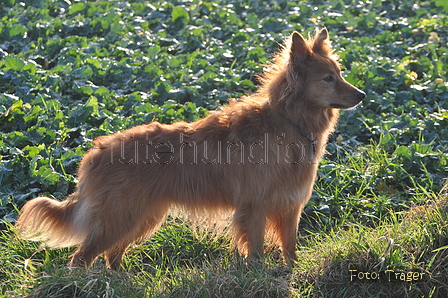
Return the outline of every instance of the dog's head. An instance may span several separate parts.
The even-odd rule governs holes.
[[[365,97],[365,93],[347,82],[341,75],[341,69],[338,63],[338,57],[333,53],[329,39],[328,31],[324,28],[316,33],[315,38],[305,39],[299,32],[294,32],[290,39],[287,78],[289,87],[294,89],[296,85],[304,99],[322,107],[342,109],[348,109],[356,107]]]

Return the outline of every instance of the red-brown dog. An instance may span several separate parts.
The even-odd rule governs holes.
[[[329,134],[333,131],[338,119],[338,109],[355,108],[365,97],[365,93],[343,80],[336,56],[331,50],[327,29],[322,29],[313,38],[305,39],[296,31],[289,37],[275,61],[261,77],[263,86],[254,94],[241,99],[199,121],[191,123],[179,122],[167,126],[156,122],[135,127],[113,135],[100,137],[94,141],[95,147],[87,153],[80,165],[78,190],[62,202],[43,197],[33,199],[24,206],[16,226],[25,238],[43,241],[49,247],[80,245],[72,257],[72,265],[91,265],[98,255],[103,254],[110,268],[118,268],[127,247],[137,240],[148,238],[160,227],[172,206],[180,207],[197,215],[207,217],[233,211],[232,227],[234,242],[242,254],[254,257],[263,255],[265,234],[270,236],[279,245],[286,260],[296,260],[295,248],[298,224],[303,208],[310,198],[319,160],[323,155]]]

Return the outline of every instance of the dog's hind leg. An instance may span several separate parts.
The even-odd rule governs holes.
[[[248,206],[246,207],[237,209],[234,215],[233,223],[234,235],[234,241],[240,253],[244,254],[249,258],[257,258],[263,256],[263,250],[266,218],[264,213],[252,206]]]
[[[114,269],[118,269],[125,251],[129,245],[139,239],[145,238],[155,232],[160,226],[165,218],[170,205],[166,203],[160,204],[153,203],[150,210],[136,206],[132,211],[128,213],[121,210],[113,215],[107,214],[108,218],[97,218],[94,222],[85,241],[75,252],[72,256],[71,266],[83,266],[90,267],[98,255],[104,253],[108,267]]]
[[[75,252],[71,257],[70,267],[71,266],[77,267],[81,266],[90,267],[97,256],[109,248],[111,244],[110,241],[105,241],[104,236],[99,233],[90,232],[87,238],[83,243]]]
[[[107,267],[114,270],[119,270],[120,266],[121,265],[123,256],[127,248],[132,241],[129,243],[125,242],[116,245],[104,253],[104,257],[106,260]]]
[[[122,239],[112,247],[104,252],[104,256],[106,260],[107,267],[111,269],[118,270],[121,264],[123,255],[130,244],[140,239],[146,239],[151,237],[158,229],[164,221],[168,212],[169,206],[159,206],[156,210],[152,210],[151,219],[143,220],[139,229],[136,229],[134,233],[129,233]]]

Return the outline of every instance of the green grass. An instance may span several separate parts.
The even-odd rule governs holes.
[[[134,246],[125,260],[123,272],[108,271],[102,262],[97,262],[91,270],[70,269],[65,266],[68,251],[56,251],[38,250],[35,244],[19,240],[4,232],[1,237],[3,251],[0,257],[2,264],[2,293],[7,297],[24,294],[34,297],[95,297],[99,296],[118,297],[265,297],[342,297],[444,297],[448,292],[448,243],[447,239],[448,219],[448,196],[435,200],[430,200],[422,206],[415,206],[405,212],[391,214],[372,228],[355,223],[346,224],[343,228],[326,233],[313,232],[300,243],[298,264],[291,268],[279,263],[275,253],[268,254],[265,259],[255,264],[248,264],[231,253],[226,241],[197,238],[187,229],[174,222],[167,224],[157,236],[149,242]],[[366,280],[367,276],[373,276],[376,280]]]
[[[448,22],[446,1],[370,1],[357,3],[343,0],[319,1],[189,1],[26,1],[0,0],[0,220],[0,295],[6,297],[23,296],[46,297],[295,297],[447,297],[447,201],[439,192],[446,182],[448,165],[448,59],[447,50]],[[233,253],[226,239],[195,235],[178,219],[171,219],[150,241],[133,246],[124,261],[123,273],[109,272],[99,260],[91,270],[74,270],[66,268],[67,260],[73,249],[46,250],[33,243],[16,239],[13,226],[19,209],[27,200],[40,195],[63,199],[75,189],[78,164],[95,137],[155,120],[166,123],[180,120],[193,121],[226,103],[229,98],[254,93],[258,84],[256,76],[278,48],[278,43],[294,30],[307,34],[322,26],[328,28],[347,80],[368,94],[361,107],[342,113],[338,128],[331,138],[327,154],[320,166],[314,192],[301,220],[298,249],[300,261],[291,269],[278,262],[278,252],[273,251],[259,264],[247,264]],[[385,271],[423,273],[424,279],[417,281],[387,280]],[[380,280],[350,280],[351,271],[378,273]]]

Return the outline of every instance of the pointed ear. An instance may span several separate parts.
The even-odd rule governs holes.
[[[304,38],[301,34],[295,31],[294,31],[291,38],[291,58],[297,65],[303,64],[310,54],[310,50],[306,40]]]
[[[331,43],[330,43],[328,30],[325,28],[323,28],[316,34],[313,45],[313,52],[316,52],[320,54],[325,54],[330,52],[331,50]]]
[[[325,27],[323,28],[318,32],[316,40],[317,39],[319,41],[323,41],[327,39],[329,39],[329,35],[328,31]]]

